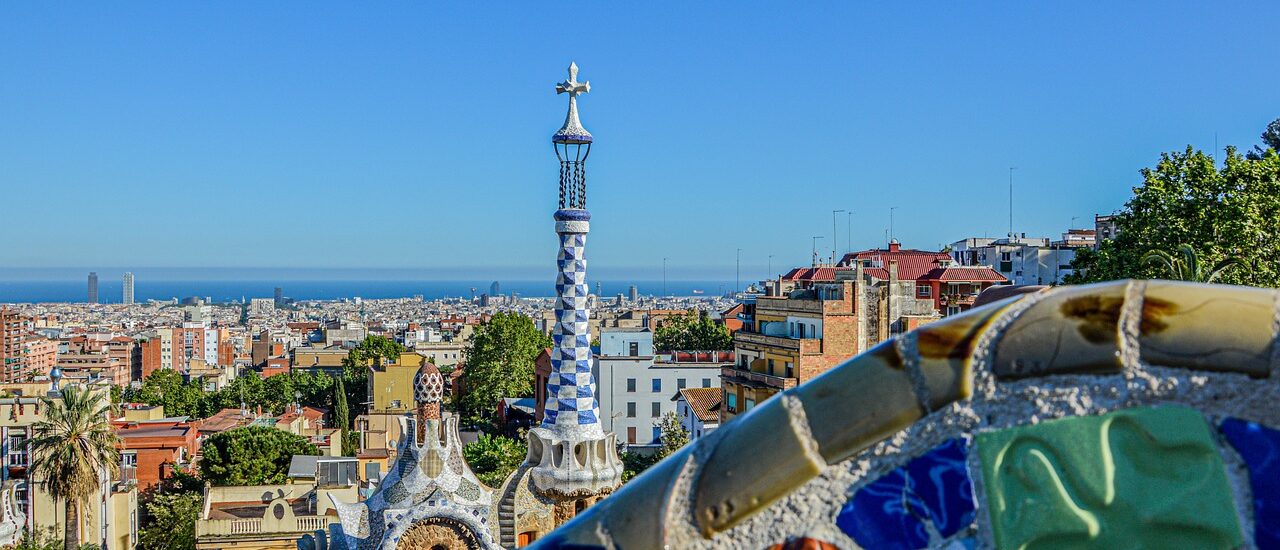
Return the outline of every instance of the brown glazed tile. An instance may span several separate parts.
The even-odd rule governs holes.
[[[695,520],[703,535],[709,538],[716,533],[729,528],[817,475],[826,465],[809,435],[798,403],[786,393],[767,400],[720,430],[728,429],[708,458],[694,483],[694,506]]]
[[[997,376],[1014,378],[1073,373],[1118,373],[1122,369],[1119,355],[1121,338],[1118,325],[1125,298],[1128,281],[1115,281],[1101,284],[1066,287],[1047,291],[1040,300],[1018,316],[1001,334],[994,353],[993,370]]]
[[[1208,285],[1167,281],[1151,281],[1146,286],[1139,332],[1141,358],[1147,364],[1203,370],[1240,372],[1256,377],[1268,377],[1274,340],[1275,290],[1223,285]]]
[[[971,358],[977,343],[984,331],[996,317],[1018,298],[1012,298],[922,326],[909,337],[915,338],[918,364],[928,398],[929,410],[937,410],[952,402],[969,398],[972,393],[972,379]]]

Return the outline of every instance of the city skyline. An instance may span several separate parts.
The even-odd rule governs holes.
[[[1139,177],[1164,151],[1231,145],[1249,148],[1274,114],[1270,94],[1280,77],[1251,67],[1268,45],[1265,15],[1239,21],[1228,14],[1161,5],[1161,10],[1135,4],[1109,7],[1108,18],[1069,8],[947,9],[905,15],[845,6],[722,14],[712,8],[682,7],[678,18],[659,8],[620,14],[592,6],[577,7],[579,41],[560,45],[542,36],[569,8],[516,7],[482,15],[416,7],[379,12],[324,6],[302,13],[278,5],[247,12],[152,5],[62,13],[37,7],[5,6],[0,68],[23,84],[0,90],[0,111],[9,130],[0,139],[0,188],[26,207],[10,213],[14,224],[41,228],[41,238],[17,241],[5,268],[119,267],[142,275],[147,267],[187,268],[286,265],[313,268],[423,269],[441,265],[500,277],[503,269],[528,269],[522,278],[537,278],[550,269],[543,257],[556,243],[539,228],[553,183],[543,145],[562,109],[544,79],[573,59],[612,84],[583,121],[607,142],[593,156],[592,209],[614,214],[593,229],[593,268],[653,279],[663,261],[733,272],[738,247],[745,266],[808,265],[810,237],[833,231],[827,217],[833,209],[853,210],[819,246],[858,249],[881,246],[895,205],[895,234],[908,247],[933,248],[969,236],[1000,236],[1007,230],[1007,167],[1015,166],[1014,230],[1048,237],[1122,206]],[[253,247],[281,219],[308,220],[331,254],[317,255],[312,247]],[[749,240],[719,221],[731,219],[758,226]],[[1196,79],[1171,86],[1168,76],[1199,65]],[[697,90],[679,105],[670,100],[673,85]],[[33,201],[48,188],[64,190],[65,201]],[[123,207],[147,216],[116,216]],[[209,233],[191,245],[190,231]],[[743,35],[771,39],[742,43]]]

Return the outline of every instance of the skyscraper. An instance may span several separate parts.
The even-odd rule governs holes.
[[[630,301],[634,302],[638,301],[639,296],[638,293],[638,289],[636,285],[631,285],[629,289],[629,297]]]
[[[123,274],[123,298],[122,303],[126,305],[132,305],[134,302],[134,276],[130,271]]]
[[[501,289],[499,281],[493,281],[490,287],[489,296],[496,297],[501,295]]]
[[[99,303],[98,288],[98,276],[96,272],[90,272],[88,276],[88,298],[87,302],[90,304],[95,304]]]
[[[282,287],[274,287],[274,301],[277,306],[281,304],[283,300],[283,291]]]

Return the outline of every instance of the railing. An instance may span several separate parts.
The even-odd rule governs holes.
[[[722,378],[733,378],[733,377],[758,383],[781,389],[787,389],[797,386],[797,378],[776,376],[765,373],[754,372],[747,370],[740,370],[735,367],[722,367],[721,372]]]
[[[331,518],[327,516],[298,516],[293,518],[292,522],[286,521],[270,526],[271,530],[264,530],[264,520],[260,518],[250,518],[207,520],[200,519],[196,523],[196,536],[227,536],[250,535],[274,533],[303,533],[326,529],[330,522]]]
[[[791,349],[800,349],[800,340],[779,336],[773,336],[752,332],[739,331],[735,336],[735,341],[743,343],[764,345],[768,346]]]

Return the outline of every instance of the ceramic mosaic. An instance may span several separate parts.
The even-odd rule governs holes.
[[[613,547],[678,548],[767,548],[800,537],[818,536],[841,548],[887,544],[918,545],[915,520],[926,526],[929,547],[962,550],[968,548],[1202,548],[1275,547],[1271,457],[1278,446],[1267,426],[1280,426],[1280,383],[1280,290],[1166,281],[1126,280],[1016,294],[924,326],[852,358],[815,379],[758,404],[757,408],[675,453],[543,540]],[[955,438],[971,441],[968,460],[977,509],[974,525],[946,539],[937,531],[921,498],[903,498],[899,507],[909,523],[854,527],[862,512],[854,504],[863,489],[906,495],[911,474],[904,465]],[[1260,426],[1228,421],[1217,438],[1205,419],[1248,417]],[[852,498],[831,498],[853,486]]]
[[[836,524],[862,547],[869,550],[910,549],[926,548],[969,527],[975,519],[975,505],[972,485],[966,464],[967,444],[965,440],[957,438],[949,440],[919,457],[862,487],[853,496],[836,517]]]
[[[1081,416],[979,434],[977,438],[993,538],[999,548],[1072,547],[1111,548],[1237,548],[1243,543],[1224,469],[1213,437],[1202,415],[1193,409],[1170,407],[1128,409],[1100,416]]]
[[[1229,417],[1221,423],[1220,430],[1248,467],[1255,525],[1254,532],[1255,543],[1259,549],[1280,549],[1280,431],[1265,427],[1255,423]]]

